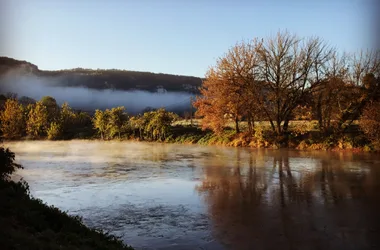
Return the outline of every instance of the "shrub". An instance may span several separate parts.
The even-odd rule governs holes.
[[[47,132],[48,138],[50,140],[55,140],[60,139],[62,133],[61,125],[55,122],[52,122]]]
[[[308,149],[309,147],[308,143],[304,140],[300,142],[299,145],[295,148],[302,150]]]
[[[370,104],[365,108],[361,117],[359,121],[359,125],[361,129],[368,138],[370,140],[374,143],[376,144],[380,144],[380,101],[377,101]]]
[[[343,137],[338,140],[338,147],[341,149],[350,149],[354,148],[353,142],[349,138]]]
[[[15,154],[8,149],[9,148],[6,149],[2,147],[0,147],[0,178],[1,180],[8,179],[12,173],[18,169],[18,168],[22,168],[22,166],[14,162],[15,158]]]
[[[263,126],[256,126],[254,132],[255,130],[254,135],[254,137],[257,141],[259,143],[265,140],[264,137],[264,131],[262,127]]]
[[[309,121],[301,121],[294,125],[291,131],[291,135],[295,137],[302,136],[308,133],[313,129],[314,125]]]
[[[25,130],[25,126],[24,111],[22,105],[21,105],[16,101],[18,100],[8,99],[5,104],[4,110],[0,111],[0,129],[3,134],[3,137],[9,139],[15,139],[19,138],[24,134]]]

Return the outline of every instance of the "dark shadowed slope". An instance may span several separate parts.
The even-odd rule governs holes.
[[[73,69],[54,71],[49,71],[41,70],[35,65],[25,61],[21,61],[6,57],[0,57],[0,75],[2,76],[12,74],[22,75],[25,74],[30,74],[52,80],[52,85],[59,86],[68,86],[75,87],[79,86],[101,90],[105,89],[126,90],[141,90],[153,92],[159,91],[163,89],[169,92],[173,91],[197,93],[198,89],[202,82],[201,78],[189,76],[184,76],[165,74],[161,74],[146,72],[140,72],[123,70],[111,69],[107,70],[101,69],[96,70],[79,68]]]

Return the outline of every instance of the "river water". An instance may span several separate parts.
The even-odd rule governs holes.
[[[375,249],[380,246],[380,161],[379,154],[362,154],[323,152],[304,152],[284,150],[257,150],[237,148],[132,142],[110,142],[88,141],[42,142],[16,142],[7,144],[16,154],[16,160],[26,168],[16,172],[29,183],[32,195],[73,215],[81,216],[85,224],[94,228],[100,228],[117,236],[137,249],[355,249]]]

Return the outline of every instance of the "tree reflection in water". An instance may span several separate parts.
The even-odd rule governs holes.
[[[237,149],[234,166],[209,166],[204,168],[204,179],[197,189],[208,205],[208,213],[212,220],[214,236],[230,249],[368,249],[378,246],[380,201],[380,168],[378,159],[368,159],[364,156],[339,154],[318,154],[311,157],[307,153],[286,151],[268,152],[253,152],[247,162],[241,160],[241,151]]]

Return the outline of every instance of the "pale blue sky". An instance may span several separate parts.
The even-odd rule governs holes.
[[[79,67],[88,68],[111,68],[197,76],[204,76],[209,66],[239,40],[257,37],[264,38],[284,29],[302,36],[319,36],[340,50],[351,52],[373,47],[373,13],[373,0],[314,0],[264,1],[170,0],[145,0],[126,1],[75,0],[0,0],[1,27],[0,32],[1,38],[0,55],[29,61],[39,66],[40,69],[63,69]]]

